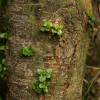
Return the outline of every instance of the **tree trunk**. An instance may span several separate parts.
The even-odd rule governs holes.
[[[9,39],[7,44],[8,48],[7,52],[8,74],[8,88],[7,100],[81,100],[82,94],[83,73],[84,70],[86,54],[88,45],[87,36],[85,33],[84,16],[84,11],[81,9],[80,0],[38,0],[14,0],[9,2],[8,7],[7,13],[10,18],[10,21],[12,25],[11,30],[12,35]],[[45,95],[37,95],[32,89],[32,84],[34,79],[36,79],[36,70],[41,67],[42,65],[46,68],[52,68],[53,70],[53,77],[51,85],[49,91],[50,92]],[[64,24],[64,30],[63,28],[64,35],[59,39],[54,40],[48,38],[48,34],[44,34],[40,32],[39,31],[44,19],[54,21],[52,22],[56,22],[58,19],[59,20],[58,24],[60,22]],[[28,46],[30,45],[37,50],[36,54],[33,57],[29,58],[24,58],[20,57],[19,53],[21,48],[24,46]]]

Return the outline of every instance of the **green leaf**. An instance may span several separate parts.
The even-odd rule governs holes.
[[[5,71],[8,69],[5,67],[2,69]]]
[[[32,89],[38,93],[41,93],[42,91],[40,87],[39,89],[39,85],[37,81],[36,84],[35,82],[32,86]]]
[[[37,73],[39,74],[43,74],[44,72],[44,70],[42,69],[37,69]]]
[[[52,69],[47,69],[46,77],[49,79],[51,78],[52,74]]]
[[[65,27],[63,25],[59,25],[59,29],[63,29]]]
[[[0,38],[7,39],[9,37],[9,33],[0,33]]]
[[[94,23],[96,21],[96,17],[94,16],[92,16],[91,19]]]
[[[41,82],[44,82],[46,80],[46,76],[42,76],[42,74],[39,78],[40,83]]]
[[[34,52],[35,54],[35,51],[33,51],[32,47],[23,47],[21,50],[21,55],[27,57],[29,57],[33,55]]]
[[[44,88],[45,86],[45,84],[41,83],[39,84],[39,88]]]
[[[44,89],[43,87],[43,91],[46,93],[48,93],[48,87],[46,85]]]
[[[45,21],[43,26],[49,28],[51,28],[53,26],[52,22],[48,21]]]
[[[63,33],[60,29],[57,34],[60,36],[62,36]]]
[[[6,46],[4,45],[0,45],[0,50],[5,50]]]
[[[5,64],[6,62],[6,60],[4,59],[2,59],[2,64]]]
[[[49,79],[52,77],[50,76],[52,75],[48,74],[45,76]]]
[[[43,25],[40,30],[43,32],[47,31],[51,31],[49,30],[51,29],[53,25],[52,22],[48,21],[44,21]]]
[[[52,33],[57,34],[57,30],[52,29],[52,31],[51,29]]]

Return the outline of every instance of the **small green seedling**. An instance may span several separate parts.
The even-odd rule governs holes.
[[[56,24],[58,25],[52,23],[51,21],[44,21],[43,25],[40,30],[42,31],[40,32],[46,32],[52,36],[50,37],[61,37],[63,34],[63,30],[62,32],[63,26],[64,25],[60,25]]]
[[[52,76],[52,69],[38,69],[37,72],[37,78],[36,82],[34,82],[32,87],[35,92],[41,94],[48,93],[51,80]]]
[[[20,52],[21,56],[25,57],[29,57],[33,56],[34,52],[35,52],[31,46],[27,46],[29,47],[23,47]]]

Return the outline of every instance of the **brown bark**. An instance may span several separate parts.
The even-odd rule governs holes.
[[[10,22],[12,23],[12,27],[11,29],[12,35],[9,39],[8,44],[7,58],[8,66],[8,88],[9,88],[7,96],[7,100],[81,100],[82,90],[83,76],[83,72],[85,64],[85,61],[87,49],[87,37],[85,33],[84,20],[84,14],[82,10],[78,0],[33,0],[33,2],[30,0],[14,0],[11,2],[9,2],[8,8],[7,12],[10,18]],[[36,70],[42,66],[46,67],[47,66],[53,69],[53,77],[51,86],[49,92],[44,96],[37,95],[32,89],[32,83],[35,78],[36,80]],[[58,40],[49,39],[47,34],[42,34],[39,30],[44,19],[49,19],[53,21],[57,20],[55,19],[60,19],[60,22],[64,24],[64,31],[63,29],[64,34],[63,37]],[[19,56],[19,52],[22,46],[27,46],[25,45],[30,45],[34,48],[37,49],[37,53],[31,58],[23,58]]]

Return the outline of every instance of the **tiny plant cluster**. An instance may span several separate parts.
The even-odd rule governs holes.
[[[52,23],[51,21],[44,21],[43,25],[40,30],[42,31],[40,32],[46,32],[50,35],[52,36],[50,37],[56,37],[60,38],[63,34],[62,28],[63,30],[63,25],[58,25],[57,23],[57,25]]]
[[[32,87],[34,91],[41,94],[48,93],[49,88],[52,76],[52,69],[38,69],[37,72],[38,76],[37,74],[37,79],[35,83],[34,82]]]
[[[32,50],[34,49],[30,46],[26,46],[28,47],[23,47],[20,51],[21,56],[24,57],[29,57],[33,56],[33,55],[35,51],[36,50]]]

